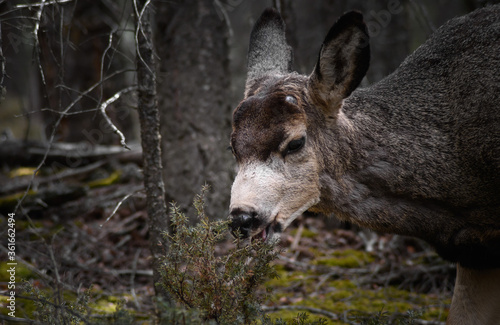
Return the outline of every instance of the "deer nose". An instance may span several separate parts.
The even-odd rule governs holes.
[[[252,230],[258,223],[255,212],[247,211],[238,208],[232,210],[230,214],[231,222],[230,224],[231,232],[235,237],[248,238],[250,235]]]

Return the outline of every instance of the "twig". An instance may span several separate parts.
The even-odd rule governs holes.
[[[52,248],[53,242],[59,231],[60,231],[64,228],[60,228],[62,229],[56,231],[51,238],[51,245],[46,244],[44,240],[44,242],[46,245],[49,252],[50,257],[54,267],[54,272],[56,276],[57,284],[58,288],[60,286],[61,280],[58,267],[58,264],[55,258],[54,253]]]
[[[127,269],[123,269],[119,270],[113,269],[108,270],[104,269],[98,269],[86,267],[83,269],[94,271],[92,272],[97,272],[107,274],[116,275],[127,275],[132,274],[144,276],[153,276],[153,270],[145,270]]]
[[[152,0],[147,0],[142,8],[140,13],[139,13],[136,0],[133,1],[135,13],[137,17],[137,26],[135,34],[136,51],[138,59],[139,59],[144,66],[145,67],[149,70],[150,74],[154,81],[156,81],[156,75],[148,64],[147,64],[142,56],[141,52],[142,52],[139,48],[140,43],[138,35],[140,31],[141,32],[146,43],[150,40],[148,38],[145,34],[142,28],[142,21],[144,13],[149,5],[151,1]]]
[[[103,53],[101,57],[100,78],[102,80],[104,72],[104,63],[107,52],[112,48],[113,40],[113,36],[115,32],[115,30],[112,30],[109,34],[108,46],[106,48],[103,52]],[[104,88],[102,84],[100,88],[100,94],[99,101],[100,103],[103,97]]]
[[[64,116],[69,116],[74,115],[91,112],[98,110],[98,108],[87,109],[76,112],[69,112],[73,106],[77,104],[81,100],[85,97],[95,101],[95,99],[88,94],[108,80],[120,74],[128,72],[133,72],[136,70],[127,69],[123,69],[114,72],[102,79],[98,82],[86,90],[82,92],[80,92],[72,88],[68,87],[64,85],[56,85],[55,88],[64,88],[71,91],[79,93],[79,96],[62,111],[57,110],[45,107],[38,110],[27,112],[20,114],[15,114],[14,117],[22,117],[28,115],[35,114],[46,111],[49,112]]]
[[[53,144],[54,139],[56,134],[56,131],[66,113],[73,107],[86,95],[92,91],[101,84],[105,80],[101,80],[101,81],[97,83],[90,87],[66,107],[64,111],[60,115],[58,119],[54,125],[46,150],[41,162],[39,164],[35,169],[31,177],[30,183],[26,189],[21,199],[19,199],[17,204],[13,211],[14,213],[17,211],[28,194],[30,190],[37,173],[39,172],[41,168],[45,163],[47,157]],[[123,72],[123,70],[120,70],[113,73],[106,78],[107,80],[113,76]]]
[[[134,257],[134,259],[132,267],[132,271],[133,271],[130,276],[131,295],[132,295],[136,308],[139,309],[139,304],[135,291],[135,277],[137,269],[137,263],[139,256],[141,252],[141,249],[138,249]]]
[[[126,195],[119,201],[115,207],[115,208],[105,221],[99,226],[101,228],[111,219],[118,210],[121,205],[130,197],[134,195],[140,191],[142,191],[142,189],[140,189]]]
[[[53,0],[51,1],[41,1],[40,3],[26,4],[19,4],[14,7],[14,8],[18,9],[25,8],[42,7],[46,5],[60,4],[65,3],[71,2],[74,0]]]
[[[134,71],[135,70],[127,69],[121,69],[110,74],[93,85],[91,86],[86,90],[80,93],[80,95],[67,106],[64,111],[58,113],[63,116],[65,116],[82,98],[87,96],[87,95],[93,91],[98,87],[100,87],[103,83],[116,76],[123,73],[128,72]],[[55,87],[67,87],[63,85],[62,85],[58,85]]]
[[[107,122],[114,132],[116,134],[120,137],[120,142],[123,147],[129,150],[131,150],[127,145],[126,143],[124,134],[115,126],[111,120],[107,115],[105,109],[111,104],[117,100],[124,94],[133,91],[137,90],[137,86],[131,86],[117,92],[111,97],[102,103],[99,108],[103,116]]]
[[[52,250],[53,243],[57,235],[60,230],[58,230],[51,238],[50,246],[43,238],[43,243],[44,243],[49,253],[50,259],[53,265],[56,278],[56,293],[54,296],[54,298],[58,306],[62,306],[64,302],[64,300],[62,296],[61,288],[63,284],[60,277],[59,271],[58,264],[55,258],[53,248]],[[66,315],[63,313],[61,313],[61,318],[62,316],[64,321],[65,321]],[[56,308],[56,315],[60,314],[60,309]]]
[[[333,276],[337,275],[339,273],[337,272],[329,272],[331,273],[324,274],[319,277],[319,280],[315,286],[315,292],[319,291],[319,288],[329,279]]]
[[[292,243],[290,247],[291,250],[294,251],[296,250],[300,241],[304,228],[304,223],[302,222],[300,222],[299,227],[297,230],[296,234]]]
[[[35,25],[33,33],[34,37],[35,37],[36,45],[38,45],[38,33],[40,25],[41,17],[43,10],[44,7],[47,1],[43,0],[37,5],[40,7],[36,14]]]
[[[39,8],[39,9],[36,14],[35,20],[35,24],[33,32],[35,50],[37,54],[37,59],[38,67],[40,71],[40,74],[43,85],[46,86],[46,82],[45,77],[41,63],[40,56],[40,49],[38,36],[39,28],[40,30],[41,16],[46,2],[47,1],[43,0],[38,4]]]
[[[228,31],[229,31],[229,37],[230,39],[233,37],[233,33],[234,34],[231,26],[229,17],[226,10],[219,0],[214,0],[214,4],[218,7],[222,15],[222,17],[226,23]]]
[[[316,266],[311,264],[302,262],[292,259],[289,258],[282,255],[281,256],[280,254],[279,259],[291,264],[295,265],[302,268],[308,269],[312,269],[312,270],[316,269]]]
[[[430,34],[436,30],[436,28],[431,19],[424,5],[418,1],[410,0],[410,2],[413,6],[415,10],[415,11],[419,10],[419,13],[415,13],[420,16],[420,24],[428,29],[428,34]]]

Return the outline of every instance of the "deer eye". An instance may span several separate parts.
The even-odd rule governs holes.
[[[302,138],[290,141],[287,146],[286,150],[286,154],[288,154],[293,153],[298,151],[304,146],[305,142],[305,137],[302,137]]]
[[[285,97],[285,101],[286,101],[295,105],[299,104],[298,103],[297,99],[294,96],[288,95]]]

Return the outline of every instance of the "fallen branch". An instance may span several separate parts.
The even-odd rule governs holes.
[[[141,162],[142,150],[138,144],[134,144],[130,145],[131,151],[119,146],[93,145],[89,142],[71,143],[52,143],[52,144],[36,141],[31,141],[15,140],[10,139],[0,142],[0,155],[4,164],[11,167],[22,166],[39,166],[56,164],[74,168],[95,161],[104,159],[112,156],[122,160]]]
[[[36,182],[37,187],[46,184],[62,180],[62,179],[79,175],[85,174],[98,168],[106,164],[106,161],[102,160],[80,168],[74,168],[66,169],[59,173],[53,175],[42,177],[37,177]],[[25,189],[29,184],[30,180],[23,179],[18,181],[7,184],[2,188],[0,188],[0,195],[17,192]]]

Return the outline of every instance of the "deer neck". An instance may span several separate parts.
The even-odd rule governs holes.
[[[393,201],[398,198],[391,193],[391,183],[397,174],[394,170],[395,166],[382,145],[376,142],[369,133],[378,133],[369,126],[360,124],[358,120],[372,119],[374,118],[359,108],[370,104],[370,98],[354,95],[344,105],[346,110],[342,109],[335,120],[335,126],[325,126],[322,146],[323,150],[320,179],[320,184],[322,191],[321,201],[312,212],[319,212],[327,215],[333,213],[341,220],[348,221],[383,232],[394,232],[402,234],[413,234],[406,228],[412,228],[406,219],[400,218],[402,205]],[[374,128],[382,128],[376,124]],[[372,109],[378,109],[374,104]],[[377,124],[384,124],[378,120]]]
[[[457,275],[453,298],[447,323],[447,325],[496,325],[500,324],[500,269],[492,269],[476,270],[463,267],[457,264]]]

